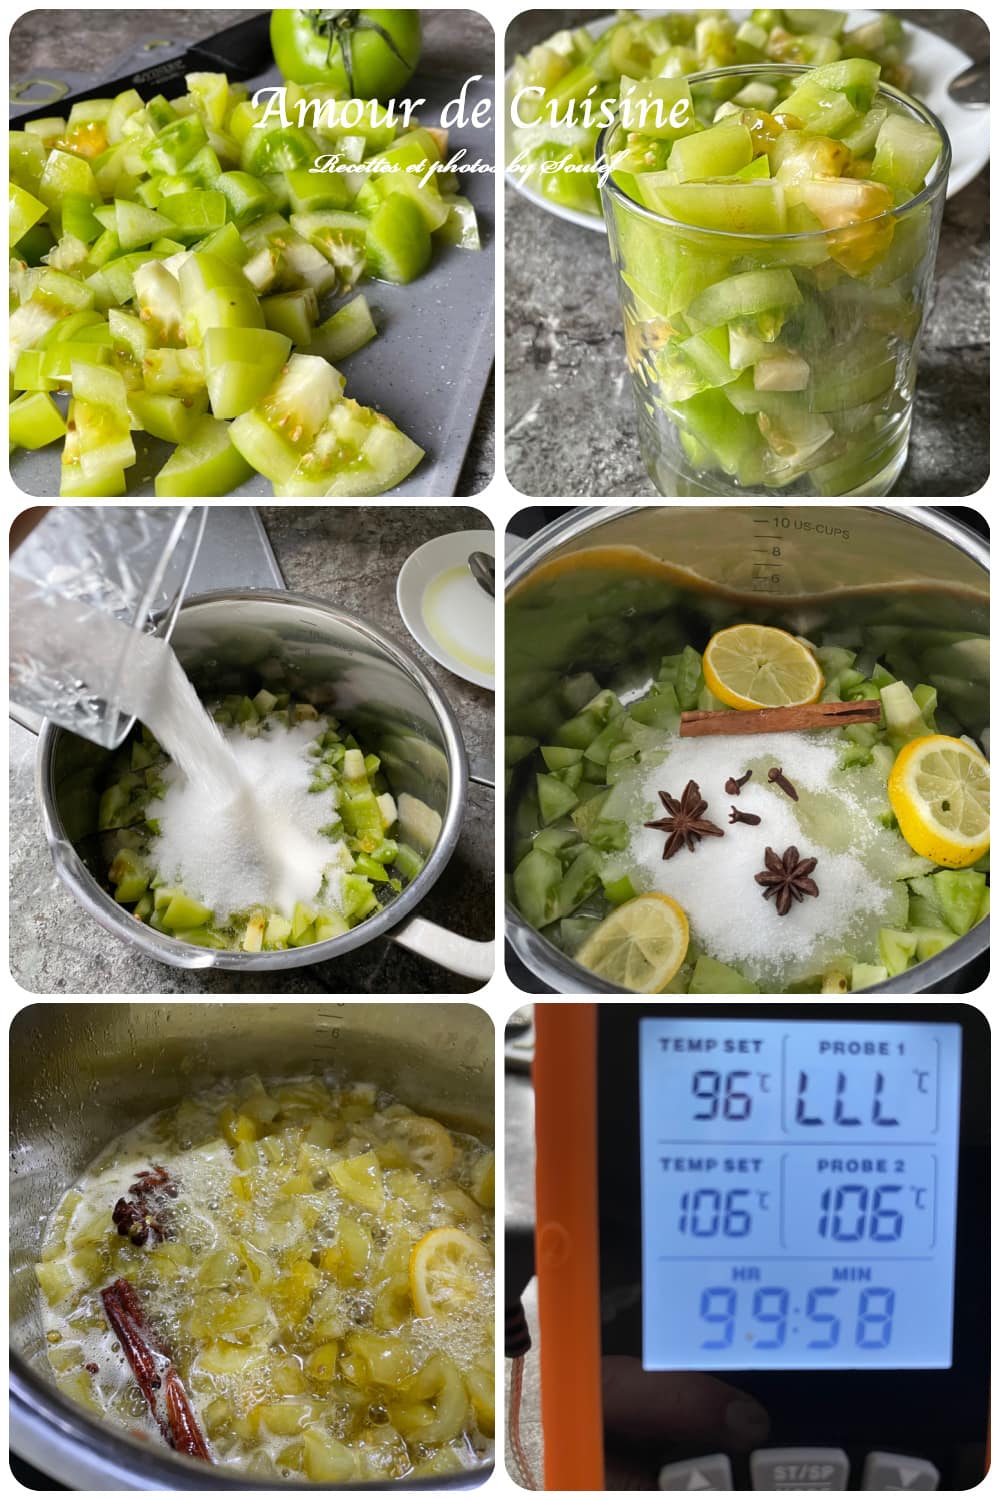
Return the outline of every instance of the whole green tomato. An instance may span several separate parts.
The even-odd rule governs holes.
[[[275,61],[284,78],[299,84],[320,83],[334,88],[343,96],[387,101],[411,78],[419,59],[421,40],[420,15],[418,10],[273,10],[269,30]]]

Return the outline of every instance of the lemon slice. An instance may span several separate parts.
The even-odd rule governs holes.
[[[803,705],[818,701],[824,685],[823,675],[815,658],[805,645],[790,634],[778,628],[741,623],[717,632],[708,643],[703,656],[703,671],[706,685],[712,694],[729,707],[746,710]]]
[[[658,993],[667,985],[683,963],[689,943],[689,929],[686,914],[676,901],[661,893],[650,893],[624,903],[606,917],[576,954],[576,961],[610,982],[636,993]]]
[[[393,1123],[392,1134],[417,1168],[429,1176],[441,1176],[452,1164],[455,1157],[455,1150],[450,1134],[445,1127],[433,1119],[416,1115],[398,1117]]]
[[[905,840],[916,853],[947,868],[962,868],[976,863],[989,849],[989,764],[981,753],[960,739],[942,735],[929,735],[912,740],[899,750],[888,781],[889,801]]]
[[[487,1247],[462,1230],[454,1227],[442,1227],[429,1231],[413,1247],[410,1258],[409,1279],[412,1301],[417,1316],[421,1318],[447,1316],[462,1311],[482,1299],[485,1284],[492,1269],[492,1257]]]

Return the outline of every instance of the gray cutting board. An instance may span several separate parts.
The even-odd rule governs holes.
[[[426,450],[427,457],[402,485],[390,492],[392,498],[453,496],[494,357],[494,174],[463,173],[459,184],[476,208],[484,248],[477,252],[448,247],[436,251],[429,271],[408,287],[368,280],[360,284],[382,332],[372,343],[342,362],[348,396],[385,412],[404,432]],[[59,493],[61,442],[33,453],[19,451],[12,457],[11,472],[16,484],[29,495],[51,498]],[[407,88],[408,96],[427,98],[418,115],[422,123],[438,126],[444,105],[457,97],[465,78],[418,73]],[[153,496],[153,478],[171,452],[171,445],[135,433],[138,462],[127,472],[128,496]],[[449,129],[450,152],[465,148],[467,161],[495,162],[493,118],[486,127]],[[138,54],[116,59],[103,77],[118,77],[149,63],[148,55]],[[467,116],[480,99],[493,99],[493,78],[487,77],[467,89]],[[258,474],[231,494],[251,498],[271,495],[271,484]],[[46,76],[65,80],[74,92],[90,86],[81,74],[46,70]],[[281,82],[276,68],[247,84],[249,89]],[[188,45],[179,43],[157,50],[157,60],[165,60]],[[320,309],[323,318],[338,305],[332,299]]]

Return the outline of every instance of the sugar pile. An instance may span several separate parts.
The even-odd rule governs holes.
[[[308,747],[327,728],[326,720],[320,719],[250,738],[235,729],[221,737],[234,766],[234,778],[223,801],[203,779],[188,778],[171,766],[166,773],[167,789],[163,799],[150,805],[149,816],[159,820],[161,832],[152,845],[150,859],[167,882],[182,886],[185,893],[212,908],[217,922],[225,924],[231,915],[257,906],[291,917],[296,902],[314,903],[326,876],[325,905],[342,910],[342,873],[353,864],[346,845],[319,832],[334,820],[335,801],[331,793],[309,793],[313,766]]]
[[[680,902],[688,916],[693,940],[711,956],[734,967],[763,987],[777,989],[820,972],[839,959],[876,960],[877,929],[905,919],[905,890],[892,877],[902,852],[900,836],[877,823],[877,813],[885,803],[885,779],[873,768],[838,769],[838,741],[825,734],[794,734],[710,738],[664,737],[664,763],[639,774],[632,822],[635,829],[627,858],[633,866],[638,889],[662,891]],[[664,817],[659,790],[678,798],[689,780],[695,780],[709,806],[703,815],[724,830],[724,838],[706,837],[691,852],[684,848],[667,861],[661,859],[666,835],[642,826],[643,820]],[[774,898],[766,901],[753,876],[764,867],[764,851],[769,845],[781,855],[791,845],[819,861],[813,875],[821,894],[794,904],[787,916],[778,917]],[[779,765],[800,795],[797,803],[767,780],[767,770]],[[751,768],[754,774],[736,798],[724,792],[725,781]],[[758,826],[728,823],[731,805],[762,818]]]

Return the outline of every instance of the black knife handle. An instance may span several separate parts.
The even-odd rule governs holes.
[[[117,79],[97,82],[89,89],[40,106],[11,113],[11,127],[20,128],[26,121],[65,115],[74,104],[96,97],[113,97],[129,89],[135,89],[144,101],[154,98],[189,73],[202,71],[223,72],[233,81],[242,81],[267,71],[273,61],[269,37],[270,12],[264,12],[238,23],[189,48],[176,57],[149,66]]]

